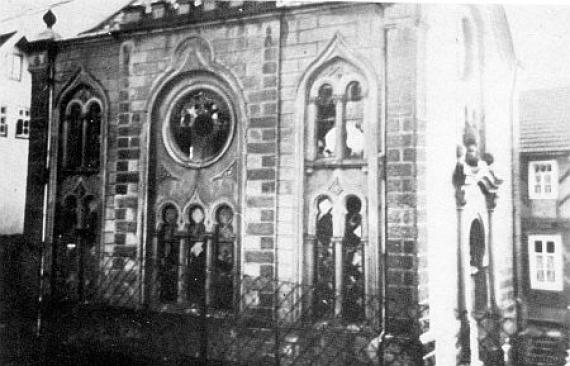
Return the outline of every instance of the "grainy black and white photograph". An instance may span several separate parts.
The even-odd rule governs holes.
[[[570,366],[570,7],[556,4],[350,1],[126,0],[0,0],[0,366],[171,366]]]

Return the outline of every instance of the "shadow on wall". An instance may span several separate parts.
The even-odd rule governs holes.
[[[38,278],[40,259],[40,247],[26,241],[22,235],[10,235],[8,236],[0,236],[0,319],[11,318],[15,316],[25,318],[34,319],[37,309],[38,283]]]

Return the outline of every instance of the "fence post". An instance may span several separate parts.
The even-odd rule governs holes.
[[[280,306],[279,301],[279,291],[280,287],[278,282],[275,282],[274,285],[274,326],[275,330],[274,334],[275,340],[275,344],[274,348],[275,352],[275,366],[280,366],[280,325],[279,310]]]
[[[209,296],[211,276],[211,264],[213,248],[212,247],[212,237],[207,236],[204,241],[205,247],[205,261],[203,269],[204,272],[203,293],[201,297],[200,328],[201,335],[200,336],[200,357],[201,363],[205,365],[207,361],[208,343],[207,313],[209,300]]]

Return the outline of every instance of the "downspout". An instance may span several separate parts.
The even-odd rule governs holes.
[[[388,325],[388,321],[387,280],[388,270],[387,266],[388,260],[387,242],[388,234],[388,218],[387,195],[387,140],[387,120],[388,116],[387,112],[388,88],[387,82],[388,74],[388,33],[391,28],[384,24],[383,31],[383,43],[382,47],[383,59],[383,73],[381,83],[382,93],[381,114],[383,121],[381,125],[382,131],[382,166],[383,172],[381,182],[381,205],[383,224],[383,236],[381,242],[382,258],[381,263],[382,267],[381,292],[381,318],[382,330],[381,337],[378,349],[378,360],[380,366],[384,366],[384,360],[385,342],[389,337],[387,333]]]
[[[43,174],[44,182],[42,217],[42,231],[40,249],[40,261],[38,285],[38,304],[36,328],[36,336],[39,337],[41,333],[43,314],[42,310],[44,299],[43,295],[46,260],[45,251],[48,246],[46,245],[47,231],[48,198],[49,192],[49,179],[51,164],[50,165],[51,147],[51,138],[53,107],[53,89],[55,78],[55,70],[56,44],[53,43],[48,46],[47,55],[48,61],[48,69],[46,82],[48,89],[48,105],[47,128],[47,134],[45,164],[45,169]]]
[[[280,308],[280,298],[279,271],[279,247],[278,243],[279,233],[279,206],[278,202],[279,192],[280,162],[281,122],[281,77],[283,38],[282,29],[284,22],[284,11],[279,11],[279,38],[276,44],[278,48],[277,53],[277,92],[278,90],[276,114],[277,112],[276,130],[275,165],[275,189],[274,212],[274,219],[275,223],[274,230],[274,269],[273,273],[276,286],[274,292],[275,330],[274,334],[275,346],[275,365],[279,366],[281,363],[281,335],[279,326],[280,322],[279,316]]]
[[[521,197],[520,190],[520,168],[519,141],[518,118],[515,114],[518,110],[514,104],[519,102],[516,98],[518,69],[521,65],[515,60],[511,89],[511,100],[510,111],[511,119],[510,130],[512,142],[511,151],[511,176],[512,180],[511,185],[512,190],[513,208],[512,212],[513,222],[513,272],[514,292],[516,312],[516,319],[517,331],[524,327],[525,321],[523,315],[526,302],[522,281],[523,275],[521,243],[520,202]]]

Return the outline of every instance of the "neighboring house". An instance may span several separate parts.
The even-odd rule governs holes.
[[[23,51],[18,47],[17,43],[20,39],[18,32],[14,31],[0,35],[0,152],[0,169],[3,173],[0,182],[0,191],[2,195],[0,202],[0,235],[19,234],[23,233],[28,153],[28,144],[30,117],[31,89],[31,76],[27,70],[27,60]]]
[[[52,299],[82,302],[102,301],[112,305],[191,314],[203,303],[215,316],[254,309],[257,314],[273,314],[286,324],[302,318],[315,326],[312,337],[327,334],[323,339],[294,337],[284,357],[301,357],[308,346],[330,348],[312,355],[326,357],[343,337],[332,336],[323,324],[336,324],[370,350],[378,339],[404,342],[402,347],[386,347],[385,352],[415,353],[405,364],[497,364],[508,341],[499,329],[515,332],[513,272],[513,158],[512,111],[515,65],[509,29],[502,6],[349,3],[197,2],[181,1],[135,2],[90,31],[74,39],[29,41],[34,102],[31,117],[49,122],[32,128],[30,138],[37,146],[38,159],[30,160],[31,176],[43,174],[42,151],[50,163],[46,202],[41,181],[29,180],[26,234],[31,241],[46,236],[46,272],[51,281],[45,289]],[[156,346],[165,349],[180,341],[175,328],[163,327],[152,339],[179,339]],[[248,337],[222,324],[216,331],[216,341]],[[44,81],[53,59],[54,85]],[[46,230],[40,213],[47,201]],[[383,331],[363,331],[379,323]],[[228,350],[211,347],[209,351],[219,355]]]
[[[29,125],[34,122],[30,120],[31,90],[31,76],[28,70],[28,61],[26,53],[19,46],[19,42],[26,36],[28,40],[34,39],[45,27],[41,19],[47,8],[51,8],[57,17],[62,17],[55,31],[63,37],[71,37],[94,26],[114,12],[118,7],[129,3],[129,0],[105,0],[96,4],[91,1],[81,0],[71,2],[54,0],[41,2],[28,9],[22,7],[22,13],[12,15],[4,13],[0,16],[0,153],[2,157],[0,164],[1,177],[0,182],[0,235],[23,234],[26,189]]]
[[[570,303],[570,156],[570,105],[568,101],[570,97],[570,86],[556,89],[533,90],[521,93],[519,108],[520,120],[521,232],[522,276],[521,280],[522,294],[526,308],[524,320],[526,332],[535,341],[528,347],[539,349],[541,344],[550,350],[551,356],[555,356],[556,340],[563,343],[563,349],[567,342],[566,330],[569,324],[568,307]],[[545,341],[546,332],[553,342]]]

